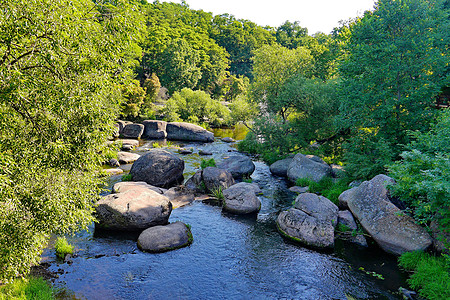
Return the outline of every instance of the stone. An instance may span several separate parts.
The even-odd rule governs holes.
[[[320,181],[323,178],[327,176],[331,176],[331,167],[324,163],[313,160],[304,155],[299,153],[295,156],[293,160],[289,166],[287,172],[287,176],[291,182],[295,182],[299,178],[308,178],[316,182]]]
[[[185,187],[189,189],[195,193],[202,193],[206,191],[200,186],[202,182],[202,170],[198,170],[195,174],[186,181],[185,186]]]
[[[104,169],[105,173],[110,176],[114,175],[118,175],[123,173],[123,170],[119,168],[112,168],[110,169]]]
[[[293,158],[288,158],[280,160],[279,160],[274,163],[270,165],[270,172],[274,175],[282,177],[287,177],[287,171],[289,166],[293,160]]]
[[[193,154],[191,153],[193,153],[193,149],[191,148],[182,148],[178,150],[178,154],[179,153],[183,155]]]
[[[132,163],[139,159],[141,156],[138,154],[134,153],[124,152],[120,151],[119,153],[118,151],[118,160],[120,164],[127,164]]]
[[[167,134],[167,139],[172,140],[194,141],[201,142],[214,142],[214,134],[211,132],[197,125],[192,124],[183,122],[173,122],[167,124],[166,128]]]
[[[218,168],[226,170],[231,173],[232,177],[236,179],[241,179],[244,177],[249,177],[253,173],[255,169],[255,165],[249,157],[245,156],[239,156],[231,156],[218,163],[217,166]]]
[[[153,253],[164,252],[180,248],[185,247],[191,244],[193,240],[192,234],[188,226],[180,221],[163,226],[157,226],[149,228],[143,231],[138,238],[137,245],[140,250]]]
[[[433,247],[437,252],[449,254],[450,250],[448,246],[445,246],[450,244],[450,230],[447,229],[447,231],[443,230],[439,225],[438,220],[441,218],[437,215],[436,215],[430,225],[433,241]]]
[[[122,147],[125,146],[132,146],[130,147],[134,148],[139,146],[139,142],[138,140],[130,139],[119,139],[121,140],[117,140],[122,143]]]
[[[122,151],[129,151],[133,150],[134,147],[132,145],[126,144],[127,145],[123,145],[121,148]]]
[[[322,196],[319,196],[313,193],[304,193],[297,196],[294,203],[294,208],[301,210],[307,214],[319,220],[329,221],[335,227],[338,221],[338,207],[328,199]]]
[[[133,123],[129,121],[125,121],[120,120],[116,121],[116,123],[119,129],[119,136],[121,135],[125,126],[129,124],[131,124]]]
[[[228,143],[232,143],[236,141],[232,138],[230,137],[229,137],[225,137],[221,139],[222,141]]]
[[[232,176],[228,171],[214,167],[206,167],[202,172],[202,180],[207,190],[211,192],[219,188],[223,191],[233,185],[235,182]]]
[[[121,193],[125,192],[129,190],[146,189],[154,191],[160,194],[164,194],[167,190],[162,188],[156,187],[143,182],[126,181],[124,182],[119,182],[113,185],[111,193]]]
[[[169,188],[183,182],[184,161],[168,151],[160,149],[153,149],[145,155],[140,157],[133,165],[130,172],[134,181],[143,181],[151,185],[159,187]]]
[[[200,150],[199,153],[199,155],[206,156],[212,155],[212,152],[205,150]]]
[[[120,165],[119,161],[116,159],[113,158],[109,160],[108,164],[112,167],[119,167]]]
[[[342,224],[351,230],[357,230],[358,228],[353,216],[350,211],[346,210],[342,211],[339,211],[338,214],[338,223],[341,224]]]
[[[239,187],[244,187],[253,190],[253,191],[255,194],[256,195],[261,195],[263,193],[261,189],[257,183],[254,183],[240,182],[235,184],[232,186]]]
[[[138,139],[141,137],[144,131],[144,125],[135,123],[131,123],[133,124],[126,124],[121,133],[121,136],[125,138]]]
[[[170,215],[172,210],[172,205],[168,198],[154,191],[146,189],[136,189],[114,194],[107,195],[97,202],[96,208],[96,215],[98,222],[96,226],[103,229],[112,230],[118,230],[129,231],[142,230],[152,226],[167,224]]]
[[[305,155],[305,157],[315,162],[320,163],[326,165],[328,165],[324,160],[319,157],[315,155]]]
[[[255,187],[250,183],[241,182],[243,183],[236,184],[224,190],[223,189],[224,202],[223,206],[223,210],[235,214],[246,214],[257,213],[261,207],[261,203],[255,193]]]
[[[345,176],[345,171],[343,167],[343,166],[338,165],[334,164],[331,164],[330,166],[332,170],[332,176],[335,178],[341,178]]]
[[[193,192],[189,189],[182,185],[174,187],[173,187],[166,191],[164,194],[171,202],[173,207],[173,209],[181,207],[187,205],[191,204],[194,201],[195,197]]]
[[[294,186],[289,188],[289,190],[292,192],[294,192],[298,194],[307,193],[309,191],[309,187],[303,187],[297,186]]]
[[[428,248],[432,243],[432,239],[425,229],[416,224],[412,218],[404,213],[391,202],[387,186],[396,182],[393,179],[385,175],[377,175],[372,180],[363,182],[360,186],[347,191],[344,199],[353,215],[357,218],[364,230],[370,234],[377,244],[386,252],[396,255],[400,255],[406,252],[413,251],[422,251]]]
[[[167,136],[166,127],[168,122],[156,120],[146,120],[144,122],[143,120],[144,130],[142,137],[142,138],[147,139],[165,139]]]

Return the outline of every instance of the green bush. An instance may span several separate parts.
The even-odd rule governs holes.
[[[296,182],[296,186],[301,186],[303,187],[308,186],[309,188],[308,192],[320,194],[328,199],[337,205],[339,202],[338,198],[340,194],[349,188],[348,183],[348,179],[346,178],[341,179],[336,182],[335,183],[331,177],[326,177],[317,182],[307,178],[298,178]]]
[[[214,159],[212,158],[208,160],[206,160],[202,159],[201,162],[201,169],[204,169],[208,167],[216,167],[216,164]]]
[[[55,251],[58,258],[63,259],[64,259],[67,254],[73,254],[74,247],[68,243],[66,238],[64,237],[58,237],[55,243]]]
[[[38,278],[31,277],[26,279],[16,279],[11,283],[0,287],[0,300],[26,300],[30,299],[37,300],[48,300],[55,299],[54,292],[52,288],[42,277]]]
[[[438,257],[422,252],[409,252],[400,256],[398,260],[400,266],[406,270],[413,273],[407,281],[408,283],[413,289],[418,290],[420,296],[430,300],[446,299],[450,299],[450,276],[447,262],[444,257]]]
[[[132,181],[132,175],[129,173],[122,176],[122,181]]]

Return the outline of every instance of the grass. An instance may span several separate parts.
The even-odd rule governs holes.
[[[152,142],[152,147],[155,148],[161,148],[162,147],[158,142],[154,142],[153,144]]]
[[[122,176],[122,181],[132,181],[132,175],[129,173]]]
[[[316,193],[321,195],[327,198],[335,204],[338,205],[339,201],[338,200],[339,195],[346,190],[350,188],[349,187],[346,179],[342,179],[336,182],[333,182],[333,179],[329,177],[325,177],[318,182],[316,182],[308,178],[298,178],[295,185],[303,187],[308,186],[309,188],[308,192],[312,193]]]
[[[211,196],[215,197],[216,198],[221,201],[225,200],[224,199],[224,197],[221,186],[216,188],[211,191]]]
[[[214,159],[212,158],[208,160],[206,160],[202,159],[201,162],[200,167],[201,165],[201,169],[205,169],[207,167],[216,167],[216,164]]]
[[[248,175],[244,175],[242,181],[248,183],[252,183],[252,178]]]
[[[0,287],[0,300],[24,300],[28,299],[37,300],[46,300],[55,299],[54,294],[55,294],[53,289],[42,277],[38,278],[30,277],[25,279],[17,279],[10,283]]]
[[[74,247],[68,243],[65,237],[58,237],[55,243],[55,249],[57,257],[61,259],[64,259],[67,254],[73,254]]]
[[[435,256],[422,252],[409,252],[400,256],[398,260],[399,265],[406,270],[413,273],[407,281],[411,288],[418,291],[420,296],[429,300],[450,299],[450,261],[449,257],[445,258],[444,256]]]

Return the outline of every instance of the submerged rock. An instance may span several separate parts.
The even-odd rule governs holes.
[[[257,213],[261,207],[261,203],[256,194],[259,188],[250,183],[241,182],[241,183],[233,185],[223,191],[224,201],[223,210],[235,214],[246,214]]]
[[[140,235],[137,242],[138,247],[143,251],[153,253],[164,252],[180,248],[185,247],[192,243],[193,239],[192,234],[188,226],[181,222],[176,222],[171,224],[163,226],[157,226],[149,228],[143,231]]]

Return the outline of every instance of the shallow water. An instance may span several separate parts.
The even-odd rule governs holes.
[[[285,180],[271,175],[268,166],[261,162],[255,162],[256,170],[252,176],[253,181],[259,184],[263,191],[261,212],[256,216],[236,216],[221,212],[221,208],[200,202],[173,210],[169,222],[182,221],[191,225],[194,241],[190,247],[159,254],[150,254],[139,251],[136,245],[137,235],[126,233],[113,234],[95,231],[93,225],[90,232],[82,232],[68,240],[77,248],[77,255],[71,265],[57,262],[50,246],[43,254],[43,260],[51,263],[50,270],[64,273],[55,281],[56,285],[73,291],[79,299],[346,299],[350,296],[356,299],[397,299],[395,292],[401,284],[405,287],[404,276],[396,266],[395,257],[385,254],[375,247],[364,249],[338,240],[334,251],[320,252],[297,245],[283,239],[276,230],[275,219],[279,212],[290,207],[295,195],[288,191]],[[197,153],[201,149],[211,151],[216,162],[229,155],[240,155],[233,146],[217,139],[213,144],[199,144],[191,143],[183,146],[194,148],[194,154],[183,156],[186,165],[185,174],[193,174],[199,166],[201,158]],[[143,153],[153,145],[151,141],[142,144],[136,152]],[[361,266],[366,271],[375,272],[384,276],[384,281],[362,271]],[[120,180],[121,176],[116,176],[111,179],[111,184]],[[177,153],[176,147],[168,150]]]

